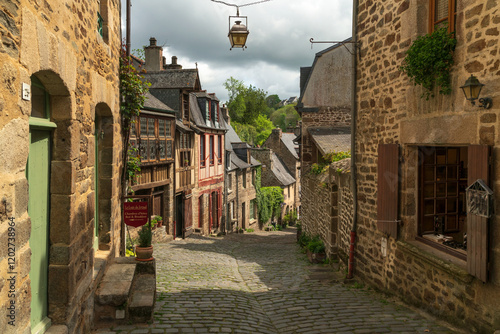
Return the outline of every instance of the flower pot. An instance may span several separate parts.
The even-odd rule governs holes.
[[[324,253],[314,253],[309,250],[307,250],[307,254],[309,262],[312,263],[322,263],[324,262],[326,258],[326,254]]]
[[[142,247],[136,246],[135,250],[136,254],[136,260],[139,261],[151,261],[154,259],[152,255],[153,253],[153,246],[146,247]]]

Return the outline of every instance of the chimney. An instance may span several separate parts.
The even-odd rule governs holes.
[[[182,65],[178,64],[177,62],[177,58],[176,56],[172,56],[172,63],[167,65],[166,64],[166,69],[182,69]]]
[[[278,128],[272,129],[272,135],[274,136],[278,136],[278,140],[281,140],[282,136],[282,132],[281,128],[277,127]]]
[[[223,117],[224,117],[224,119],[229,126],[230,124],[230,117],[228,112],[228,108],[227,108],[224,103],[223,105],[220,109]]]
[[[157,41],[154,37],[150,37],[150,46],[145,47],[145,62],[146,60],[145,69],[147,71],[162,71],[162,61],[163,57],[162,53],[163,51],[162,47],[157,46]]]

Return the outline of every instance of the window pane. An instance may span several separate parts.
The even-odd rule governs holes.
[[[434,181],[434,167],[430,166],[424,168],[424,181]]]
[[[154,137],[155,135],[155,119],[151,118],[149,118],[148,121],[148,136],[150,137]]]
[[[148,161],[148,151],[147,140],[141,140],[140,145],[140,151],[141,161]]]
[[[436,163],[439,164],[446,164],[446,149],[444,148],[438,148],[436,151]]]
[[[424,187],[424,196],[425,198],[434,197],[434,184],[432,183],[430,184],[426,184]]]
[[[448,199],[448,202],[447,213],[457,213],[457,199]]]
[[[168,120],[166,122],[166,131],[165,133],[167,137],[171,137],[172,136],[171,131],[171,122],[172,121]]]
[[[173,153],[172,144],[173,142],[170,140],[169,139],[166,143],[166,154],[167,158],[171,159],[172,157],[172,151]]]
[[[457,190],[458,184],[454,182],[450,182],[452,183],[447,183],[447,195],[450,196],[457,196]]]
[[[447,174],[447,179],[450,180],[456,180],[458,175],[458,173],[457,166],[452,166],[447,168],[448,173]]]
[[[442,166],[436,168],[437,172],[436,179],[438,181],[444,181],[446,178],[446,167]]]
[[[150,140],[149,143],[149,159],[152,160],[156,160],[156,141],[154,140]]]
[[[32,90],[32,97],[31,95],[32,102],[32,106],[31,117],[44,118],[46,118],[46,95],[44,90],[34,85],[31,86]]]
[[[435,22],[448,17],[448,1],[450,0],[435,0],[435,15],[434,20]]]
[[[141,117],[140,120],[140,133],[141,137],[147,137],[147,118],[143,117]]]
[[[427,214],[434,214],[434,200],[426,200],[424,206],[424,213]]]
[[[165,132],[166,122],[164,119],[159,119],[159,137],[163,137],[165,136]]]
[[[438,183],[436,186],[436,197],[445,197],[446,195],[446,184],[444,183]]]
[[[436,213],[445,213],[446,211],[446,200],[442,199],[437,199],[436,202]]]
[[[159,158],[162,160],[166,159],[166,142],[163,140],[161,140],[159,144]]]

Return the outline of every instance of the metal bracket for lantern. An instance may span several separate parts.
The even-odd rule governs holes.
[[[491,210],[492,206],[493,192],[486,184],[482,179],[478,179],[466,189],[466,193],[467,213],[476,215],[487,218],[491,217]]]

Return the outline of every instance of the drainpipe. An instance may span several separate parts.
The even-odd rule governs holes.
[[[354,47],[352,58],[352,87],[351,91],[352,95],[351,110],[351,186],[353,194],[353,214],[352,229],[350,233],[350,245],[349,254],[348,273],[347,278],[352,280],[354,269],[354,254],[356,237],[357,223],[357,186],[356,153],[356,129],[357,121],[356,123],[357,115],[357,86],[356,81],[357,77],[356,73],[357,65],[357,55],[358,51],[357,36],[357,18],[358,0],[353,0],[353,11],[352,34],[352,39]]]

